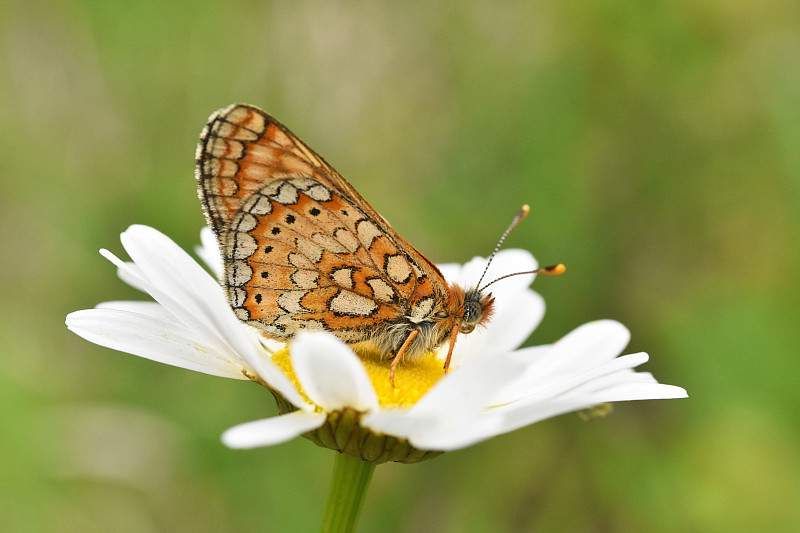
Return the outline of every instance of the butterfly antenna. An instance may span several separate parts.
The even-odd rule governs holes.
[[[560,275],[566,271],[566,266],[560,263],[558,264],[538,269],[508,274],[496,279],[479,289],[479,293],[483,291],[491,285],[501,280],[518,275],[531,274]]]
[[[511,231],[526,217],[530,210],[530,206],[525,203],[517,213],[508,227],[502,235],[489,258],[486,266],[476,286],[480,287],[480,285],[488,270],[495,256],[501,247],[504,241]]]

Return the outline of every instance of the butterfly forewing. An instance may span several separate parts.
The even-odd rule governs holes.
[[[273,180],[288,176],[298,176],[321,177],[317,169],[328,165],[310,150],[302,151],[293,140],[294,136],[263,112],[249,106],[234,105],[214,113],[202,134],[197,153],[197,173],[202,197],[211,226],[218,234],[240,209],[249,196]]]
[[[395,233],[364,199],[324,160],[277,121],[256,107],[237,104],[214,113],[203,132],[197,152],[197,177],[207,216],[220,242],[225,266],[222,282],[237,316],[273,337],[287,339],[303,329],[326,329],[348,342],[364,341],[406,316],[420,321],[450,299],[446,284],[436,267]]]

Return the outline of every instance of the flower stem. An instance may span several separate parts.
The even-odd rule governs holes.
[[[355,527],[366,492],[376,465],[343,453],[336,453],[331,484],[321,529],[325,533],[339,533],[352,532]]]

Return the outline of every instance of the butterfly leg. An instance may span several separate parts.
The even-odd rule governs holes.
[[[460,328],[457,322],[453,327],[450,334],[450,338],[449,347],[446,359],[444,365],[444,373],[446,374],[448,371],[452,355],[456,341]]]
[[[390,376],[390,381],[394,387],[394,380],[395,370],[397,366],[401,360],[405,352],[416,337],[419,333],[419,330],[413,330],[406,339],[400,349],[399,349],[392,362]]]

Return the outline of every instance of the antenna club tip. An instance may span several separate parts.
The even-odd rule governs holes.
[[[550,266],[540,269],[540,273],[548,275],[558,275],[563,274],[566,270],[566,266],[560,263],[555,265]]]

